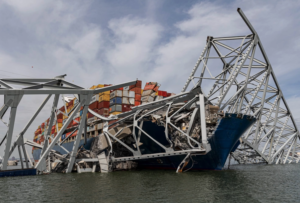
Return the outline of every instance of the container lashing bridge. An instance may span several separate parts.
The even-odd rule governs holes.
[[[109,171],[109,165],[113,162],[136,160],[179,155],[186,155],[186,157],[178,167],[177,171],[182,171],[186,159],[195,154],[201,155],[210,151],[210,145],[207,140],[208,133],[205,124],[206,117],[205,112],[205,104],[211,104],[219,107],[219,111],[238,114],[239,117],[252,116],[256,118],[256,122],[242,135],[238,148],[229,156],[241,164],[265,163],[274,164],[298,163],[300,158],[299,133],[297,126],[281,90],[270,62],[266,54],[258,34],[240,8],[238,12],[251,32],[245,36],[224,37],[216,37],[208,36],[206,44],[181,93],[167,98],[133,107],[131,111],[114,116],[106,117],[102,116],[88,108],[92,95],[126,86],[133,85],[136,81],[129,82],[93,90],[86,89],[66,81],[64,75],[51,79],[0,79],[0,94],[4,96],[4,104],[0,111],[1,119],[10,107],[10,114],[7,132],[1,141],[1,145],[5,142],[2,170],[7,170],[7,162],[14,149],[18,147],[20,158],[22,158],[22,151],[26,161],[26,167],[29,168],[29,156],[25,149],[24,144],[37,147],[42,149],[41,157],[35,167],[39,172],[47,171],[47,159],[56,144],[61,147],[70,155],[67,172],[72,172],[82,133],[86,125],[86,117],[87,111],[106,122],[102,130],[109,144],[109,155],[103,155],[103,167],[106,163],[106,171]],[[57,137],[51,137],[51,127],[45,133],[45,145],[40,145],[24,138],[25,133],[52,95],[54,95],[50,116],[49,127],[56,122],[56,114],[61,113],[68,117],[61,129],[57,131]],[[47,97],[12,144],[12,138],[17,107],[24,95],[39,95],[44,93]],[[162,109],[168,109],[164,123],[165,127],[165,136],[170,144],[167,148],[142,129],[144,116],[145,117]],[[181,110],[190,108],[193,104],[197,106],[191,115],[190,123],[201,122],[201,143],[191,137],[189,133],[183,131],[172,122],[171,118],[180,114]],[[73,148],[70,152],[63,148],[60,138],[63,133],[81,107],[83,107],[82,117],[77,128],[78,132],[76,136]],[[116,136],[121,133],[125,127],[121,128],[115,135],[110,134],[109,127],[126,122],[133,127],[132,134],[136,148],[135,150]],[[173,143],[168,136],[169,126],[187,138],[189,145],[189,149],[174,151]],[[142,133],[163,149],[163,153],[142,154],[139,148],[139,142]],[[68,94],[76,94],[79,99],[70,113],[62,112],[57,108],[59,97]],[[133,154],[132,156],[114,157],[113,142],[117,142]],[[169,112],[172,106],[182,102],[186,103],[175,111]],[[15,84],[24,88],[14,89]]]

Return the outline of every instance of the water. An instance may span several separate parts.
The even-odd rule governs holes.
[[[300,202],[300,191],[299,187],[300,179],[300,164],[291,164],[289,165],[262,165],[236,166],[229,170],[192,172],[177,174],[173,171],[153,171],[149,170],[135,171],[123,171],[104,174],[99,173],[71,174],[57,174],[33,176],[0,178],[0,198],[1,202],[103,202],[107,203],[120,202],[141,202],[145,203],[150,202],[178,202],[182,203],[187,202],[249,202],[253,203],[258,202]]]

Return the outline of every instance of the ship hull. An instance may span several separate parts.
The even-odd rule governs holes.
[[[208,140],[211,147],[210,151],[204,155],[193,155],[185,169],[189,168],[193,170],[219,170],[223,169],[229,153],[235,150],[239,144],[239,139],[248,128],[254,123],[256,119],[251,117],[245,116],[242,118],[238,118],[236,114],[226,114],[226,116],[220,120],[214,133]],[[180,164],[186,155],[173,156],[160,158],[156,158],[144,160],[138,160],[138,165],[140,168],[155,169],[177,169]],[[168,146],[168,142],[165,137],[164,132],[164,126],[158,126],[151,122],[144,122],[143,126],[143,130],[149,134],[155,139],[166,146]],[[161,153],[165,151],[158,146],[145,136],[142,135],[141,140],[142,143],[141,150],[143,154],[157,153],[159,152]]]
[[[207,153],[203,155],[193,155],[184,169],[199,170],[219,170],[223,169],[229,153],[235,150],[239,144],[239,139],[243,134],[256,120],[255,118],[246,116],[238,118],[237,114],[226,114],[218,123],[215,131],[212,136],[209,137],[208,141],[212,149]],[[176,156],[163,157],[141,160],[137,160],[139,168],[152,169],[177,169],[180,164],[186,155],[178,155]],[[165,128],[149,121],[143,122],[143,130],[166,147],[168,147],[169,143],[166,138],[164,132],[165,132]],[[140,147],[141,153],[144,154],[163,153],[165,151],[145,135],[142,134],[140,142],[143,143]],[[37,162],[40,156],[41,149],[35,149],[33,152],[33,157]],[[62,146],[71,152],[74,142],[64,143]],[[89,150],[92,142],[94,138],[89,138],[84,146],[85,149]],[[67,154],[61,147],[55,145],[54,149],[62,154]],[[80,146],[84,144],[84,140],[80,140]]]

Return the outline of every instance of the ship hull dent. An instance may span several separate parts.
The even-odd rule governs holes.
[[[221,170],[223,169],[228,156],[231,151],[234,151],[239,143],[239,139],[248,128],[254,123],[256,119],[252,117],[248,116],[238,117],[237,114],[226,114],[224,118],[220,119],[218,123],[215,131],[212,136],[209,137],[208,141],[211,146],[211,151],[204,155],[192,155],[189,164],[184,168],[186,169],[190,168],[192,170]],[[177,169],[177,168],[186,155],[182,155],[178,156],[174,156],[155,159],[139,160],[138,164],[140,168],[155,169]],[[147,133],[155,130],[156,123],[148,122],[144,122],[143,128]],[[154,139],[158,140],[165,141],[165,138],[161,138],[162,132],[151,134]],[[144,142],[143,147],[147,153],[152,150],[154,145],[148,147],[147,145],[150,142]],[[161,126],[157,126],[158,131],[165,130]],[[159,146],[159,149],[153,151],[154,154],[162,150]],[[142,135],[142,137],[146,137]]]

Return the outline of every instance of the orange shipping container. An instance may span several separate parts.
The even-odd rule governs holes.
[[[141,94],[135,94],[135,100],[137,101],[141,101]]]

